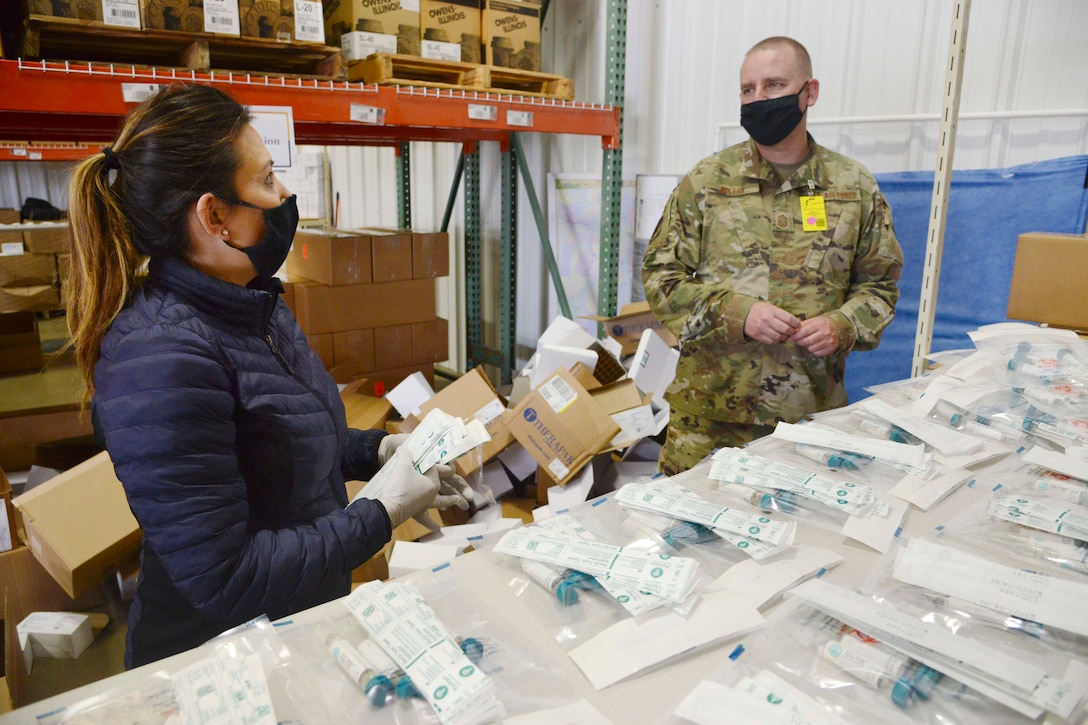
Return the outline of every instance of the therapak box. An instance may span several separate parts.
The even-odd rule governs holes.
[[[510,432],[543,468],[547,469],[558,485],[566,485],[595,454],[605,448],[620,429],[570,372],[562,369],[545,380],[525,397],[514,409],[506,414],[505,423]]]
[[[420,17],[418,0],[328,0],[324,0],[325,35],[327,43],[341,46],[349,60],[361,60],[373,53],[390,53],[420,56]]]
[[[1053,326],[1083,331],[1088,330],[1088,236],[1042,232],[1032,232],[1019,235],[1008,301],[1007,316],[1011,318],[1043,323]]]
[[[620,343],[623,356],[635,353],[644,330],[651,329],[661,336],[670,346],[676,347],[678,342],[674,334],[655,318],[647,302],[637,302],[624,306],[615,317],[583,316],[582,318],[601,322],[607,335]]]
[[[422,57],[475,63],[480,63],[482,58],[480,0],[420,0],[421,35],[421,53]]]
[[[481,4],[484,62],[489,65],[535,71],[539,71],[541,66],[540,47],[540,22],[541,0],[482,0]]]

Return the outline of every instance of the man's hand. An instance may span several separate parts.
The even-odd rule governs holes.
[[[799,319],[785,310],[765,301],[757,301],[751,307],[745,320],[744,327],[744,333],[746,337],[752,340],[768,344],[778,344],[796,334],[803,324]]]
[[[818,316],[801,322],[799,328],[788,338],[793,342],[805,348],[816,357],[823,357],[834,353],[838,348],[840,340],[838,330],[831,320],[825,316]]]

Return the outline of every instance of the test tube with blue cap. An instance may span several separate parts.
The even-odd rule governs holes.
[[[872,434],[885,439],[900,443],[915,445],[922,443],[920,439],[902,428],[898,426],[884,421],[871,418],[863,418],[860,424],[861,429]]]
[[[709,527],[694,522],[680,521],[661,535],[664,541],[674,548],[679,549],[687,545],[704,543],[721,539]]]
[[[918,700],[927,700],[931,698],[943,676],[940,672],[883,645],[870,638],[862,639],[856,629],[837,639],[827,640],[821,649],[821,656],[838,668],[877,690],[889,693],[890,698],[897,707],[908,708]]]
[[[832,469],[841,469],[857,471],[865,464],[873,460],[871,456],[848,451],[832,450],[811,444],[799,443],[796,448],[798,452],[805,457],[823,464]]]

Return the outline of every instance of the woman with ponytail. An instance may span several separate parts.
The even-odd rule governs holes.
[[[108,451],[142,531],[141,570],[129,616],[126,667],[141,665],[199,645],[224,631],[263,614],[276,619],[349,593],[350,573],[382,548],[397,525],[428,506],[455,501],[438,495],[439,476],[418,474],[411,465],[412,454],[392,455],[399,437],[348,428],[336,387],[280,297],[283,287],[274,275],[287,255],[298,219],[294,198],[273,173],[271,158],[245,107],[212,86],[177,84],[162,90],[128,114],[114,143],[78,166],[70,181],[69,206],[74,245],[69,283],[69,326],[96,437]],[[345,479],[368,480],[385,464],[389,469],[377,497],[347,501]]]

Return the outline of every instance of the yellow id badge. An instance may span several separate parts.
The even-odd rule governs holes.
[[[803,230],[807,232],[814,231],[825,231],[827,228],[827,221],[824,196],[816,195],[800,196],[800,201]]]

